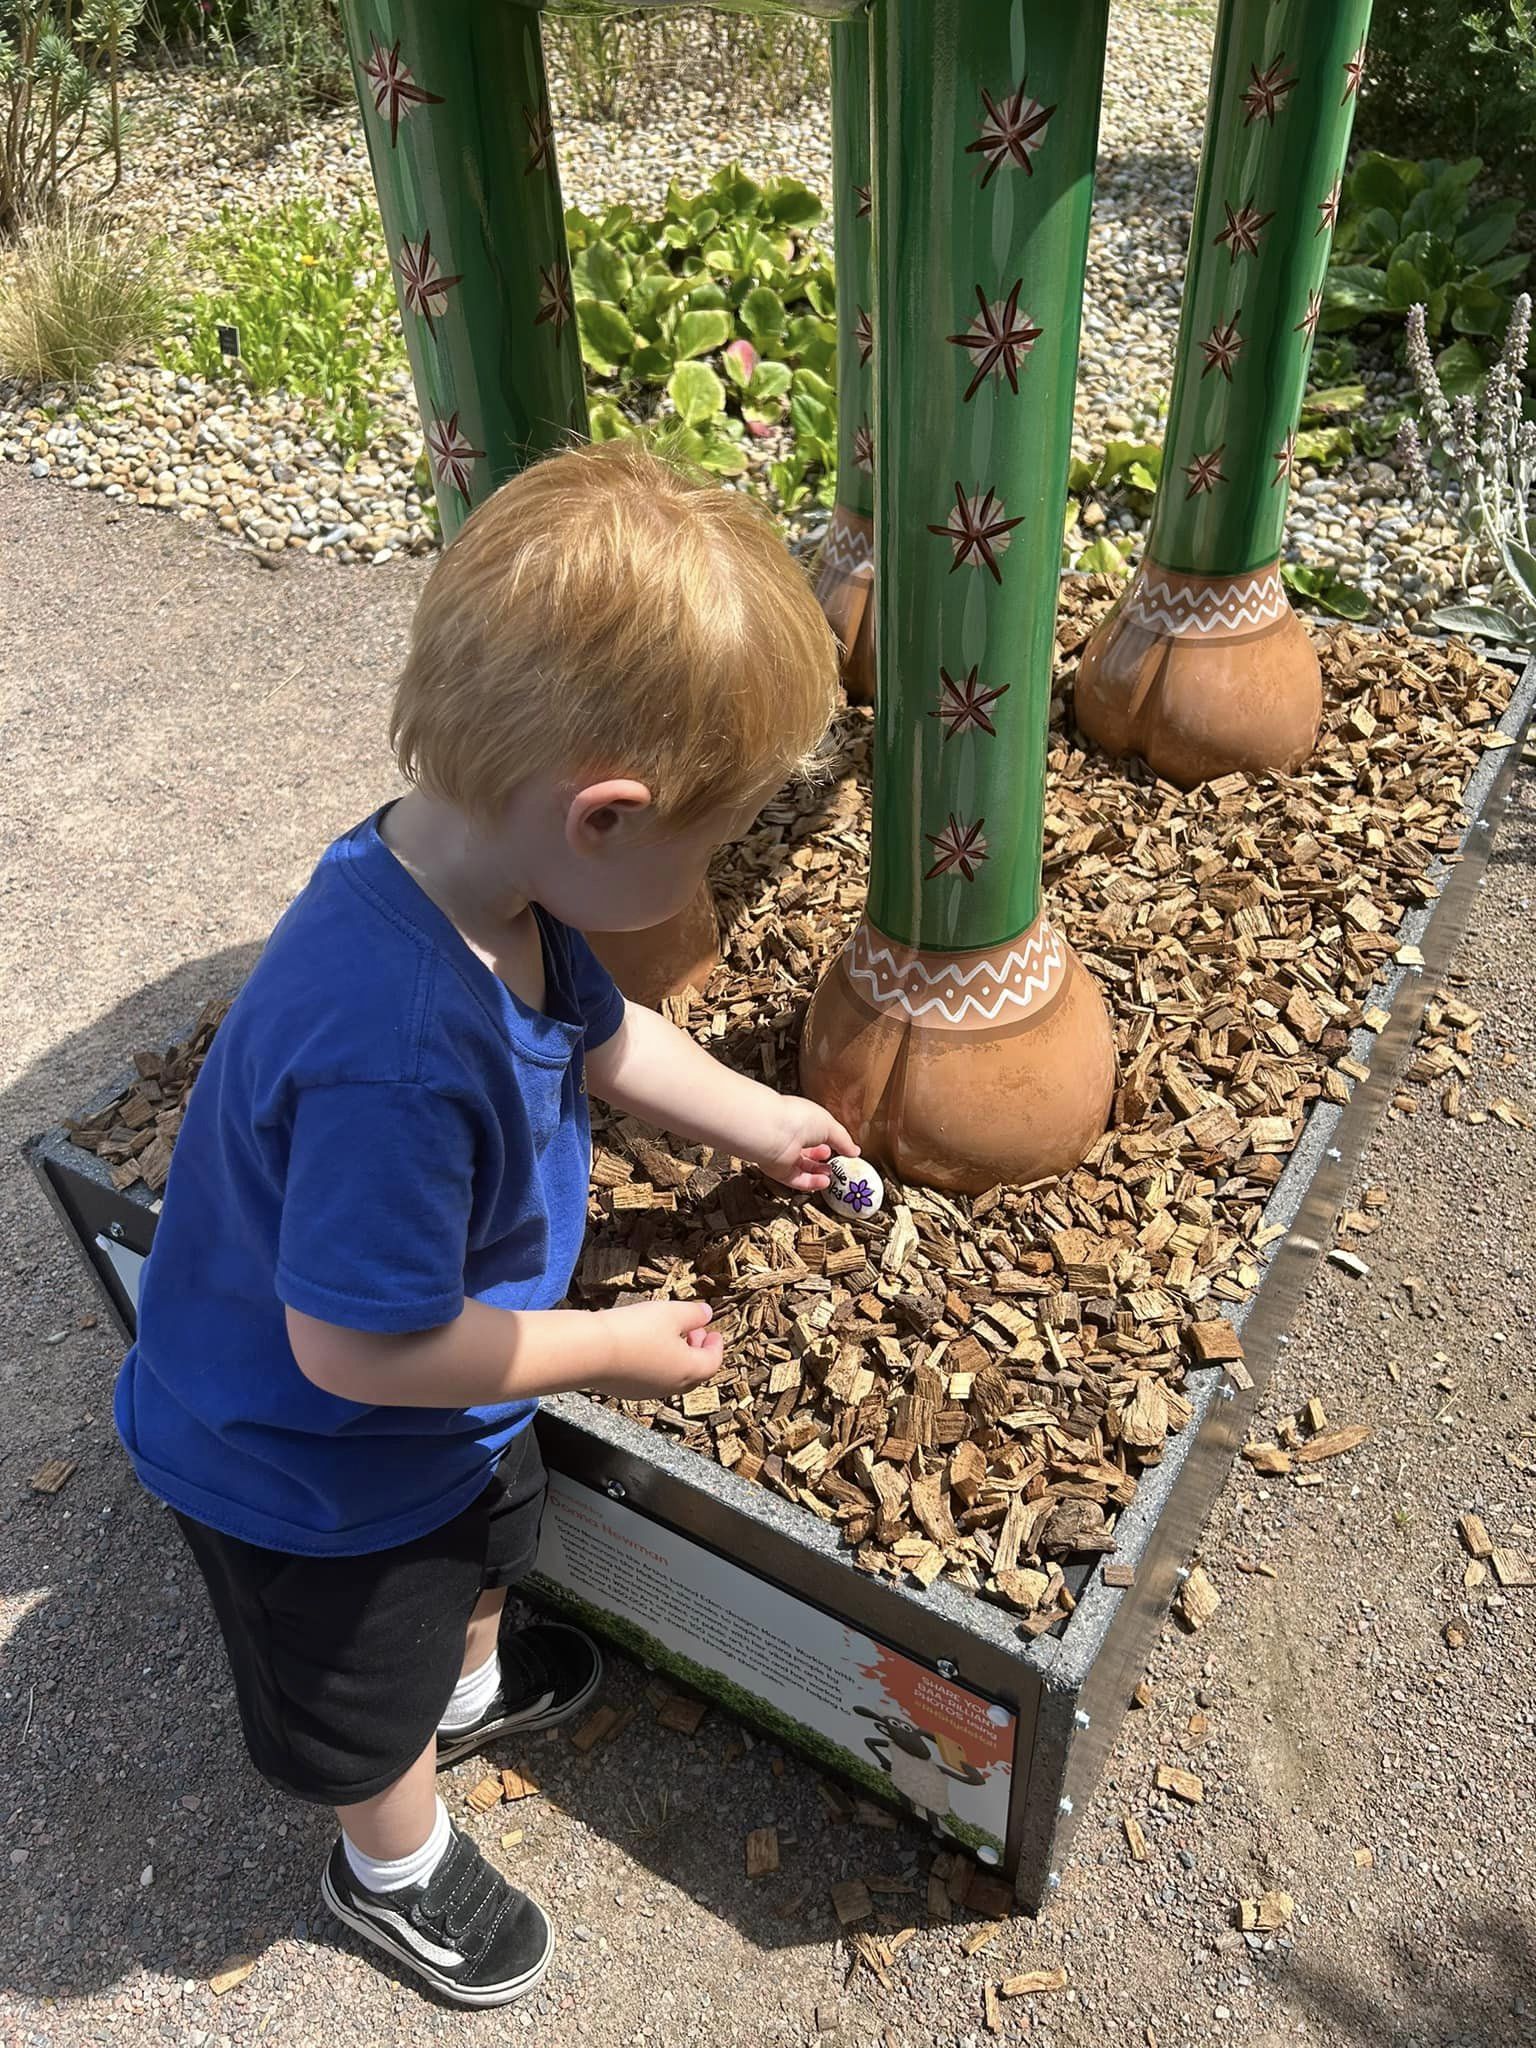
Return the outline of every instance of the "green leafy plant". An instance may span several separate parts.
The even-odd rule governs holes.
[[[1369,321],[1402,321],[1413,304],[1424,306],[1427,334],[1484,337],[1502,331],[1512,299],[1507,287],[1524,272],[1530,257],[1509,250],[1519,214],[1514,202],[1499,202],[1473,210],[1470,190],[1484,166],[1481,158],[1412,160],[1368,151],[1357,159],[1347,177],[1324,290],[1320,329],[1328,334]]]
[[[1287,561],[1282,563],[1280,571],[1282,582],[1310,604],[1337,617],[1352,621],[1360,621],[1370,617],[1372,610],[1371,600],[1365,592],[1345,579],[1333,568]]]
[[[1456,484],[1450,509],[1467,539],[1462,578],[1469,581],[1474,562],[1491,572],[1491,604],[1450,606],[1432,615],[1431,624],[1525,647],[1536,645],[1536,554],[1533,550],[1533,495],[1536,491],[1536,424],[1523,416],[1522,379],[1527,366],[1531,326],[1531,298],[1523,294],[1515,304],[1500,355],[1488,373],[1479,398],[1448,395],[1430,357],[1423,309],[1411,309],[1407,324],[1408,354],[1436,463]],[[1407,421],[1399,443],[1404,462],[1421,493],[1428,495],[1436,486],[1418,429]]]
[[[190,257],[209,280],[189,300],[182,336],[167,353],[170,366],[211,378],[238,375],[259,392],[284,387],[312,401],[318,429],[339,446],[358,451],[368,445],[376,420],[371,395],[381,375],[398,369],[406,360],[379,218],[373,207],[360,206],[346,219],[337,219],[305,196],[260,214],[224,208],[218,225],[193,243]],[[220,351],[219,326],[234,326],[239,336],[239,364],[231,365]]]
[[[1163,450],[1161,442],[1112,440],[1101,455],[1087,459],[1073,458],[1069,466],[1068,489],[1075,498],[1091,493],[1105,495],[1118,492],[1138,513],[1150,511],[1162,470]]]
[[[29,387],[53,384],[81,385],[104,363],[118,363],[150,350],[160,341],[169,323],[174,299],[170,253],[164,239],[132,239],[113,233],[91,212],[65,206],[52,220],[35,224],[22,236],[14,259],[0,279],[0,375]]]
[[[786,511],[812,496],[830,503],[836,461],[835,296],[831,261],[810,233],[821,218],[821,202],[806,186],[786,177],[759,184],[731,165],[692,195],[673,182],[659,218],[641,219],[630,206],[613,206],[599,220],[572,208],[566,215],[582,358],[596,383],[590,412],[594,439],[615,439],[670,411],[685,432],[678,452],[715,475],[743,475],[753,441],[780,444],[769,467],[769,484]]]
[[[1370,25],[1369,61],[1357,124],[1359,141],[1386,151],[1476,150],[1516,179],[1536,168],[1536,9],[1531,0],[1376,0]]]
[[[121,70],[132,55],[143,12],[143,0],[63,0],[0,0],[0,240],[15,235],[26,223],[53,211],[79,173],[109,157],[113,166],[109,192],[121,181],[123,122],[120,94]]]

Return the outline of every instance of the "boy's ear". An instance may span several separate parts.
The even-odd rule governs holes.
[[[565,811],[565,835],[568,846],[575,853],[594,853],[609,839],[622,820],[648,810],[653,800],[650,790],[642,783],[628,778],[612,778],[576,789],[567,797]]]

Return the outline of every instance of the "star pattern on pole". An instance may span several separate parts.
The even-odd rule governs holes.
[[[371,52],[363,67],[376,112],[389,117],[391,149],[396,148],[400,120],[414,104],[442,104],[442,96],[428,91],[417,84],[408,66],[400,59],[400,39],[387,50],[375,34],[371,39]]]
[[[1227,382],[1232,382],[1232,367],[1247,342],[1237,331],[1242,309],[1238,308],[1225,324],[1218,323],[1199,345],[1206,359],[1201,381],[1213,369],[1219,369]]]
[[[1216,245],[1227,244],[1230,259],[1234,265],[1240,254],[1256,254],[1263,229],[1274,217],[1274,212],[1258,213],[1251,200],[1237,209],[1224,201],[1225,225],[1214,239]]]
[[[863,419],[854,431],[853,450],[856,466],[867,473],[872,473],[874,468],[874,444],[872,427],[868,419]]]
[[[570,272],[565,264],[558,261],[548,266],[539,266],[539,306],[534,325],[550,323],[557,339],[563,327],[572,317]]]
[[[1322,309],[1323,299],[1322,289],[1318,287],[1310,295],[1306,309],[1301,319],[1295,324],[1293,331],[1303,332],[1309,341],[1314,340]]]
[[[980,181],[984,189],[1002,166],[1011,163],[1033,176],[1032,157],[1045,142],[1049,120],[1057,108],[1043,106],[1028,93],[1024,79],[1016,90],[997,101],[985,87],[981,95],[985,111],[977,139],[968,145],[965,153],[980,153],[987,159],[987,168]]]
[[[988,376],[1006,377],[1013,392],[1018,393],[1018,372],[1021,359],[1026,357],[1044,330],[1033,324],[1027,311],[1021,314],[1017,306],[1024,281],[1016,280],[1005,300],[988,303],[982,285],[974,288],[980,310],[964,333],[947,336],[949,342],[974,354],[975,368],[962,402],[968,402]]]
[[[399,266],[402,293],[409,308],[422,317],[429,331],[435,338],[436,330],[432,322],[446,311],[450,290],[462,281],[462,274],[444,275],[431,250],[431,232],[424,232],[419,243],[403,238]]]
[[[1187,500],[1210,492],[1219,485],[1224,485],[1227,480],[1220,466],[1225,443],[1204,454],[1198,454],[1182,471],[1190,481],[1186,496]]]
[[[945,728],[944,742],[972,728],[996,738],[996,729],[989,710],[1010,688],[1008,684],[987,688],[978,683],[978,666],[973,664],[965,676],[958,679],[951,677],[946,669],[940,668],[941,693],[939,706],[930,715],[939,719]]]
[[[1367,50],[1366,42],[1363,38],[1355,51],[1344,63],[1345,89],[1339,105],[1346,104],[1350,98],[1358,93],[1364,74]]]
[[[874,343],[873,327],[869,313],[861,307],[857,309],[855,324],[855,339],[861,366],[868,365],[871,359]]]
[[[1024,515],[1005,517],[1005,505],[992,488],[979,489],[968,497],[959,481],[955,485],[956,502],[943,525],[929,525],[929,532],[949,540],[954,550],[951,573],[966,563],[984,565],[999,584],[1002,580],[997,558],[1011,544],[1012,530],[1022,523]]]
[[[1276,473],[1271,480],[1271,488],[1290,481],[1294,465],[1297,431],[1293,428],[1282,443],[1280,448],[1272,452],[1271,459],[1276,465]]]
[[[954,872],[967,882],[974,880],[976,872],[988,857],[988,847],[983,832],[984,818],[979,818],[968,824],[963,822],[952,812],[940,833],[924,835],[938,856],[922,879],[929,881],[945,873]]]
[[[872,211],[872,188],[870,184],[854,186],[856,205],[856,218],[870,218]]]
[[[445,421],[433,417],[426,426],[425,435],[432,471],[438,483],[450,483],[464,498],[469,498],[470,463],[485,456],[485,451],[477,448],[460,431],[458,410]]]
[[[522,116],[528,132],[528,160],[525,170],[525,175],[541,170],[553,169],[554,126],[551,110],[545,102],[538,109],[522,108]]]
[[[1272,126],[1286,96],[1293,90],[1297,82],[1297,74],[1283,75],[1284,54],[1282,50],[1264,71],[1260,72],[1256,64],[1250,64],[1251,83],[1240,98],[1246,110],[1244,127],[1260,117]]]
[[[1318,202],[1317,209],[1321,216],[1320,224],[1315,231],[1315,237],[1326,232],[1331,233],[1336,226],[1341,202],[1342,176],[1340,176],[1322,201]]]

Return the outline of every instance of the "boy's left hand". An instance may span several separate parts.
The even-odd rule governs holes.
[[[808,1099],[794,1096],[777,1097],[777,1124],[772,1143],[755,1161],[764,1172],[785,1186],[799,1191],[816,1192],[830,1185],[826,1165],[832,1156],[857,1157],[860,1149],[843,1126],[820,1105]]]

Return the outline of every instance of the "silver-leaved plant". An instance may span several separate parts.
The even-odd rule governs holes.
[[[1530,345],[1532,300],[1523,293],[1513,306],[1500,356],[1487,374],[1479,400],[1468,395],[1446,398],[1427,343],[1424,307],[1410,307],[1406,321],[1407,356],[1421,400],[1426,431],[1459,489],[1452,511],[1467,541],[1462,580],[1470,583],[1475,564],[1488,572],[1491,603],[1454,605],[1431,614],[1431,625],[1524,647],[1536,645],[1536,554],[1532,553],[1533,491],[1536,487],[1536,423],[1524,419],[1522,379]],[[1409,476],[1422,495],[1436,488],[1417,426],[1405,420],[1397,445]]]

